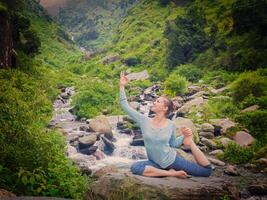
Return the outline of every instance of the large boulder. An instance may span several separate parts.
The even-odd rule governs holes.
[[[241,146],[248,146],[253,144],[255,140],[250,134],[244,131],[240,131],[236,132],[233,138],[234,141]]]
[[[199,143],[200,140],[199,137],[196,126],[194,124],[191,120],[186,118],[179,117],[174,120],[174,121],[176,125],[177,130],[176,132],[176,136],[180,136],[182,134],[180,128],[183,127],[187,127],[191,129],[194,136],[194,139],[195,143]]]
[[[105,116],[101,115],[102,116],[99,116],[95,118],[90,120],[89,126],[92,131],[102,133],[112,133],[112,127],[109,123],[109,121]]]
[[[138,176],[128,172],[128,170],[120,170],[120,171],[103,175],[95,182],[91,185],[90,190],[86,196],[85,194],[85,200],[94,199],[139,199],[148,200],[152,199],[157,200],[183,200],[187,199],[194,200],[220,199],[226,195],[231,199],[239,199],[238,195],[238,189],[230,182],[222,178],[212,177],[207,178],[201,177],[195,177],[186,179],[182,179],[174,177],[167,177],[161,178]]]

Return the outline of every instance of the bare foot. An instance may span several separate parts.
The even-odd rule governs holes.
[[[181,170],[177,171],[173,169],[168,170],[171,172],[172,172],[173,176],[176,177],[183,178],[187,178],[187,173],[185,171]]]
[[[193,135],[188,136],[184,137],[183,143],[186,147],[190,147],[193,142],[194,142],[193,139]]]

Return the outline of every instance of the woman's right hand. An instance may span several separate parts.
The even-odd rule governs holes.
[[[122,87],[123,87],[128,84],[129,81],[127,76],[126,76],[124,71],[123,70],[120,74],[120,81],[119,86]]]

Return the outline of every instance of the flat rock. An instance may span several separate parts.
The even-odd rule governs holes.
[[[231,183],[221,178],[215,177],[204,178],[202,177],[195,177],[186,179],[182,179],[174,177],[166,177],[162,178],[148,177],[140,176],[131,174],[128,170],[121,171],[114,173],[110,173],[102,176],[95,182],[91,186],[91,190],[85,198],[87,200],[92,199],[92,195],[94,197],[93,199],[124,199],[123,197],[127,197],[131,196],[135,199],[139,199],[148,200],[152,199],[157,200],[187,200],[185,199],[196,200],[221,199],[226,193],[230,199],[239,199],[238,194],[238,189],[234,187]]]

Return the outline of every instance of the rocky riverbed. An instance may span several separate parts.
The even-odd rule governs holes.
[[[162,178],[154,178],[137,176],[130,173],[129,168],[132,163],[138,160],[147,159],[141,132],[138,126],[128,116],[99,116],[93,119],[83,119],[77,120],[76,116],[72,114],[71,97],[75,92],[73,87],[63,88],[61,94],[54,103],[54,114],[49,126],[54,128],[58,128],[64,135],[68,145],[67,156],[76,163],[85,174],[97,177],[86,197],[88,199],[122,199],[123,194],[134,198],[151,199],[266,199],[267,192],[266,161],[264,157],[259,159],[262,164],[260,169],[256,166],[252,164],[240,165],[231,165],[216,158],[216,155],[222,153],[229,142],[234,142],[242,146],[250,146],[254,141],[254,139],[247,130],[238,130],[231,139],[225,134],[236,127],[236,123],[228,119],[211,119],[209,123],[195,124],[189,119],[184,116],[194,107],[201,107],[210,97],[212,92],[218,94],[226,88],[217,90],[213,89],[205,90],[199,85],[190,85],[188,94],[182,97],[178,96],[173,99],[175,106],[175,112],[169,118],[173,120],[177,126],[177,136],[180,135],[179,127],[184,126],[190,127],[193,132],[195,141],[203,152],[204,151],[214,168],[213,175],[209,178],[199,178],[195,177],[184,180],[170,177]],[[130,105],[142,113],[149,116],[154,116],[149,110],[149,107],[153,100],[158,97],[157,93],[161,90],[161,85],[154,85],[144,90],[141,94],[128,99]],[[179,154],[187,159],[194,161],[194,158],[188,149],[183,147],[176,150]]]

